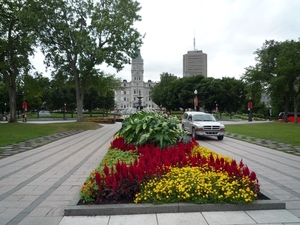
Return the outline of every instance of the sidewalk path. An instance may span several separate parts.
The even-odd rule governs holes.
[[[57,225],[61,221],[64,209],[79,191],[88,174],[97,167],[107,151],[109,144],[120,125],[116,124],[114,125],[103,125],[102,129],[87,131],[71,136],[67,137],[35,149],[14,155],[0,160],[0,224],[25,224],[32,225],[36,224],[51,225]]]
[[[38,148],[8,157],[0,160],[0,224],[41,225],[75,225],[90,224],[111,225],[118,224],[135,225],[142,224],[146,225],[187,224],[195,224],[199,225],[216,224],[300,224],[300,157],[229,138],[219,141],[214,139],[200,140],[200,144],[222,154],[231,156],[238,161],[242,158],[249,168],[257,173],[262,187],[274,196],[287,203],[287,210],[270,210],[227,212],[208,212],[173,214],[158,214],[88,217],[63,217],[64,209],[79,191],[81,186],[90,172],[96,168],[106,153],[110,142],[121,124],[104,125],[101,129],[84,132],[67,137]]]

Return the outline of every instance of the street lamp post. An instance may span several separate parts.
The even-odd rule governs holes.
[[[252,114],[251,110],[253,106],[253,105],[250,97],[248,104],[249,115],[248,116],[248,121],[251,122],[252,120]]]
[[[218,119],[218,106],[217,102],[215,102],[216,104],[216,110],[215,108],[216,114],[216,119]]]
[[[197,111],[198,104],[198,100],[197,93],[198,93],[196,89],[194,92],[195,97],[194,95],[194,110]]]
[[[66,120],[66,103],[64,103],[64,120]]]
[[[6,120],[6,103],[4,103],[4,110],[3,119]]]
[[[118,106],[115,102],[114,109],[114,123],[116,123],[116,115]]]
[[[269,109],[269,111],[270,119],[268,120],[272,121],[272,109],[270,104]]]

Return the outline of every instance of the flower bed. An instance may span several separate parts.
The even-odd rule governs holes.
[[[112,141],[108,152],[102,161],[99,167],[91,173],[82,187],[80,194],[81,202],[88,204],[123,203],[149,203],[158,204],[165,203],[186,202],[202,204],[203,203],[249,203],[257,198],[259,191],[259,184],[255,173],[250,171],[246,165],[241,161],[238,163],[229,157],[223,156],[216,153],[199,145],[194,139],[188,138],[181,131],[177,130],[176,121],[177,118],[170,119],[166,119],[155,114],[147,114],[141,113],[128,119],[124,120],[122,128]],[[162,142],[154,140],[156,136],[161,141],[161,137],[151,131],[153,136],[147,136],[146,140],[139,138],[145,134],[156,128],[159,131],[172,132],[172,136],[165,132],[163,136],[176,138],[169,141],[168,137],[163,144],[152,144]],[[125,134],[131,133],[131,142],[126,140]],[[136,133],[136,126],[142,127]],[[175,144],[165,144],[168,143],[174,143],[174,139],[178,139]],[[174,132],[179,134],[173,136]]]
[[[107,117],[103,118],[97,117],[87,117],[83,120],[86,122],[102,123],[106,124],[110,124],[115,123],[115,119],[113,118]]]

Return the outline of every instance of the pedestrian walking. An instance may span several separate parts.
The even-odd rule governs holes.
[[[27,116],[25,112],[23,115],[22,113],[22,122],[24,122],[22,123],[27,122]]]

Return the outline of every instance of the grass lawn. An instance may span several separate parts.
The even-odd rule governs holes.
[[[55,133],[59,133],[71,130],[92,130],[100,128],[99,124],[86,122],[74,122],[70,123],[64,123],[42,124],[18,123],[4,123],[0,124],[0,146],[5,146],[13,144],[44,136],[50,135]]]
[[[226,125],[226,131],[229,132],[258,138],[270,140],[295,146],[300,146],[300,124],[289,123],[285,123],[275,122],[275,121],[271,123],[251,124],[244,124],[230,125]]]
[[[65,116],[64,115],[63,113],[51,113],[51,116],[42,116],[38,117],[41,119],[46,118],[56,118],[61,119]],[[102,113],[94,113],[93,112],[92,117],[114,117],[114,114],[109,113],[107,116]],[[65,114],[66,118],[75,119],[77,118],[77,114],[75,112],[73,115],[69,113],[67,113]],[[30,119],[38,119],[37,114],[29,114],[31,113],[27,114],[27,118]],[[83,116],[86,117],[90,117],[90,114],[88,113],[84,113]],[[21,114],[18,119],[20,120],[22,119]]]

